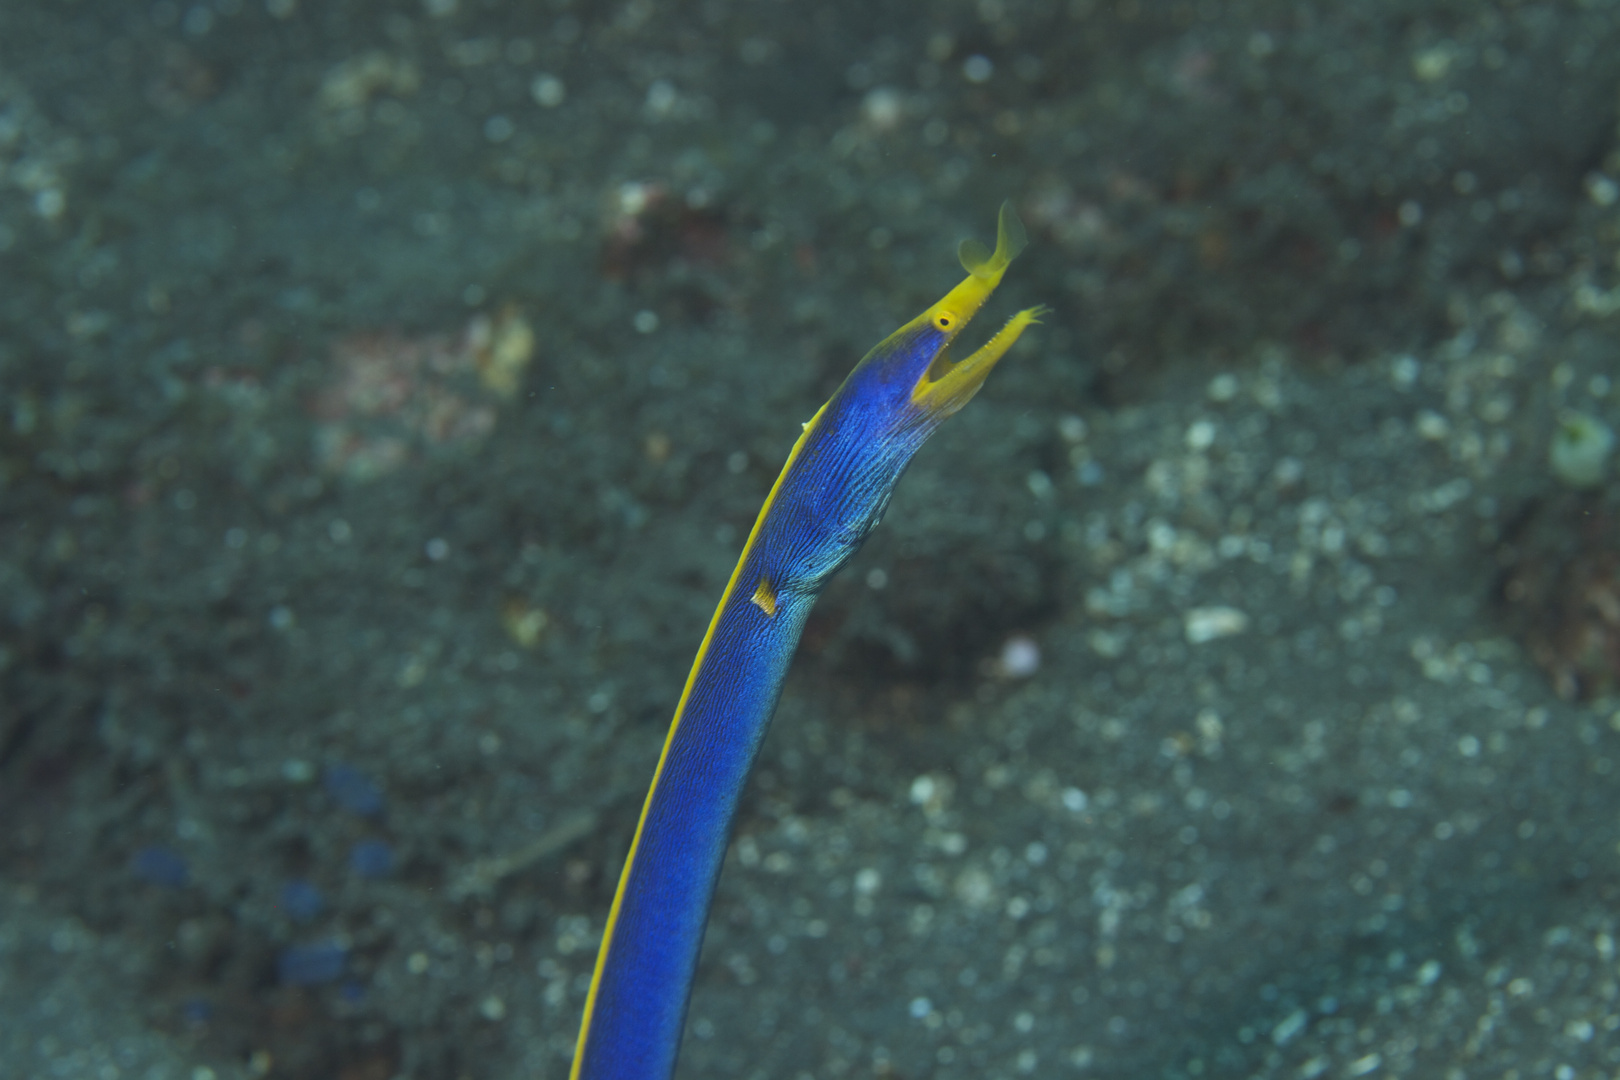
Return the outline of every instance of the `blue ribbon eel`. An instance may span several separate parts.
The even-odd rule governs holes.
[[[995,252],[969,239],[958,250],[969,277],[870,351],[804,428],[766,499],[709,625],[679,700],[607,918],[570,1073],[572,1080],[666,1080],[674,1071],[701,944],[740,794],[781,694],[784,679],[812,605],[827,579],[849,559],[880,520],[895,485],[916,451],[941,423],[971,400],[999,359],[1046,309],[1022,310],[982,347],[960,362],[950,360],[949,346],[1000,283],[1009,264],[1028,240],[1010,202],[1001,207]]]

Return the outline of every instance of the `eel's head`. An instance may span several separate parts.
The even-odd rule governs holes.
[[[997,288],[1011,261],[1027,246],[1027,235],[1009,200],[1000,209],[997,242],[993,252],[977,241],[963,240],[957,254],[969,276],[928,309],[876,346],[860,366],[896,393],[891,406],[909,414],[908,422],[930,429],[963,407],[976,393],[996,364],[1029,325],[1036,324],[1047,309],[1039,306],[1018,312],[985,344],[963,360],[952,361],[949,347]]]

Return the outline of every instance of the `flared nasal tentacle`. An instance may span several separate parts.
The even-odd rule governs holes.
[[[992,289],[1015,257],[1024,250],[1028,242],[1027,233],[1010,200],[1003,202],[999,212],[997,244],[993,253],[979,241],[969,238],[959,243],[958,254],[963,268],[978,279],[990,281]]]

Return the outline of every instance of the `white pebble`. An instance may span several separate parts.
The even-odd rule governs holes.
[[[566,96],[566,88],[561,79],[549,74],[538,75],[532,82],[530,89],[531,95],[538,104],[546,108],[555,108],[562,104]]]
[[[1247,614],[1238,609],[1222,606],[1189,609],[1184,618],[1185,634],[1189,643],[1200,644],[1241,633],[1247,629],[1249,622]]]
[[[1030,677],[1038,671],[1041,663],[1041,655],[1039,647],[1033,638],[1026,635],[1014,635],[1005,642],[997,662],[997,669],[1003,677],[1019,679]]]
[[[862,103],[862,113],[865,121],[878,131],[888,131],[897,128],[904,118],[904,101],[902,95],[896,90],[890,87],[877,87],[867,92]]]

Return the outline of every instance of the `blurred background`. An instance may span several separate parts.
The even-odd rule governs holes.
[[[0,3],[0,1016],[3,1076],[335,1079],[565,1077],[602,921],[680,686],[748,528],[799,429],[865,351],[957,283],[956,242],[993,239],[997,205],[1011,197],[1033,238],[970,341],[1022,306],[1051,305],[978,396],[917,458],[876,535],[821,599],[741,811],[689,1017],[685,1077],[1620,1077],[1620,791],[1620,493],[1612,457],[1620,404],[1620,3],[1583,2],[1038,0],[828,2],[488,0]]]

